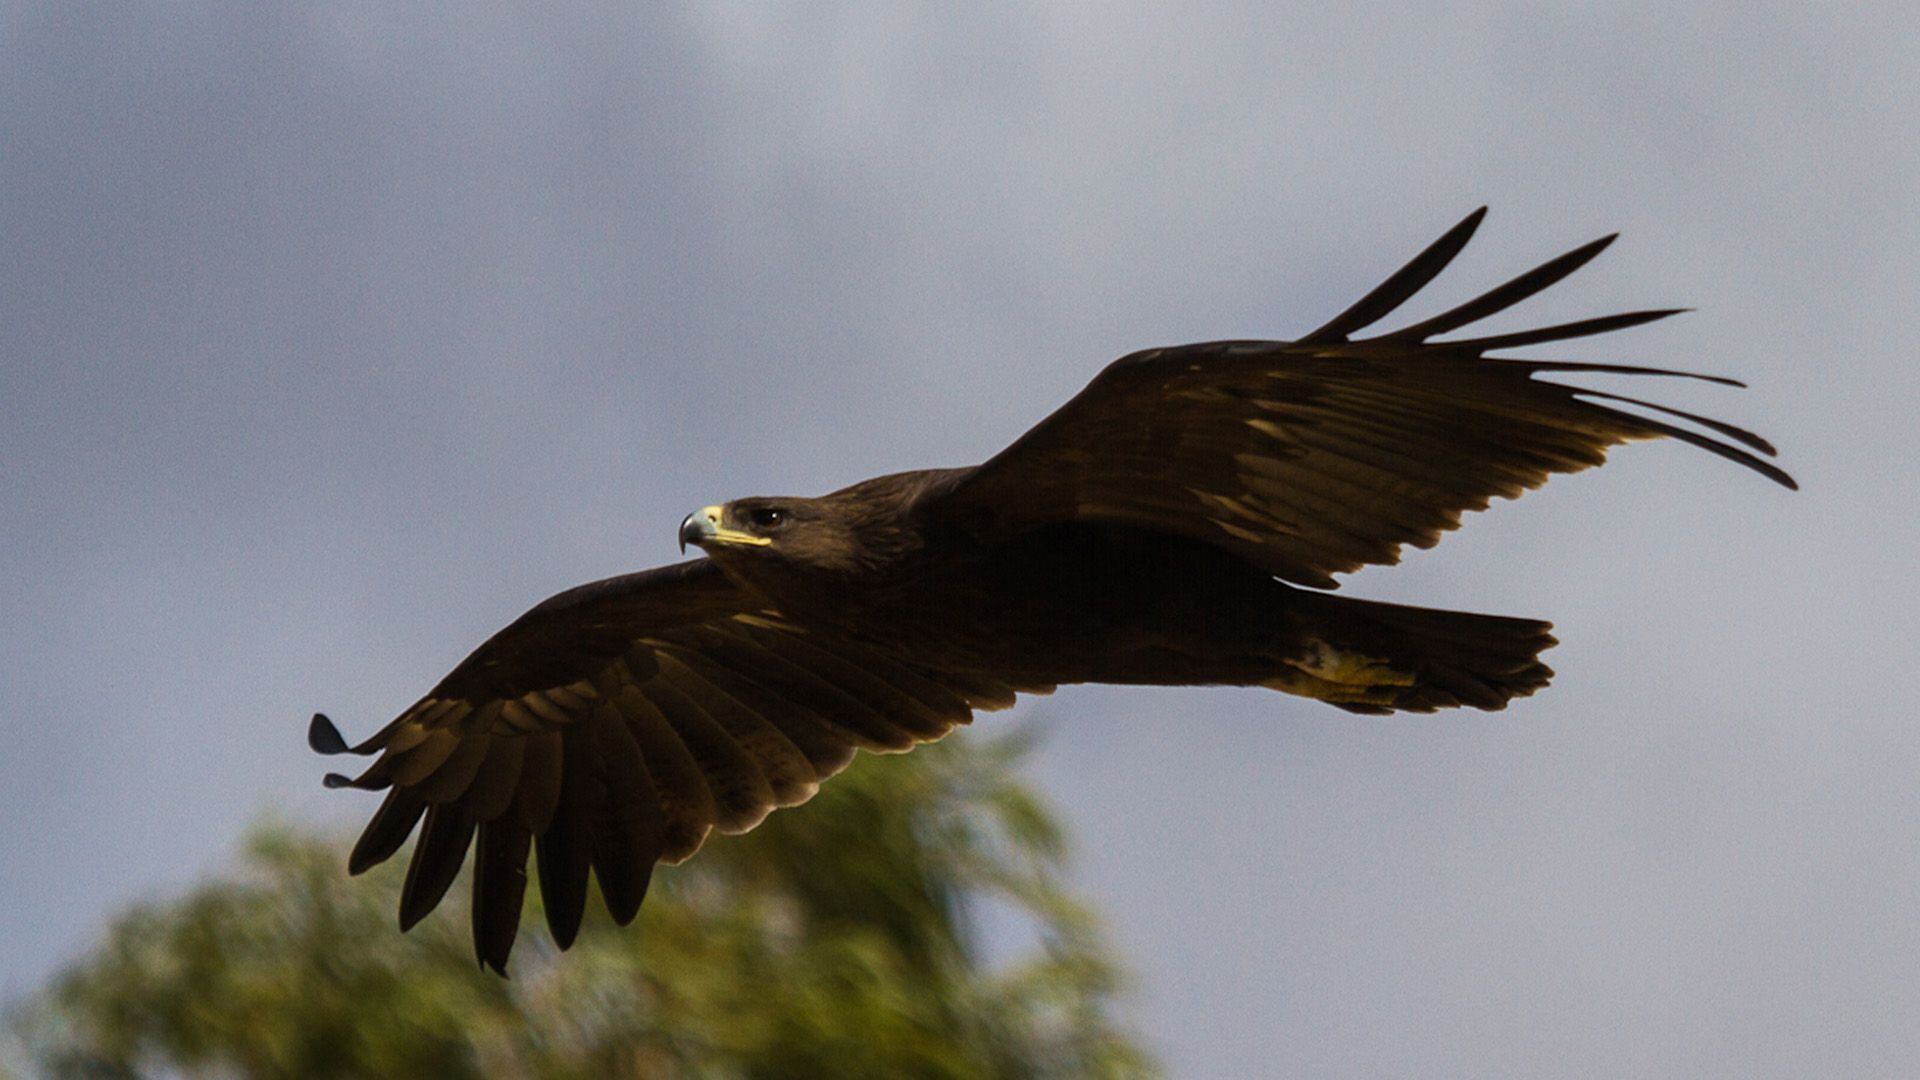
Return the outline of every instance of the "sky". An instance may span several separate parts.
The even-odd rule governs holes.
[[[314,709],[368,733],[529,604],[572,584],[676,559],[674,527],[690,508],[743,494],[814,494],[881,472],[984,460],[1125,351],[1195,339],[1296,336],[1327,319],[1478,204],[1493,207],[1478,239],[1406,317],[1434,312],[1598,234],[1624,233],[1600,260],[1489,330],[1676,304],[1695,313],[1552,354],[1736,375],[1752,389],[1673,383],[1628,390],[1758,429],[1780,446],[1797,495],[1682,445],[1649,443],[1470,520],[1438,548],[1350,578],[1354,595],[1555,620],[1554,686],[1502,713],[1365,719],[1266,691],[1074,687],[977,726],[1042,725],[1047,737],[1029,771],[1078,837],[1074,871],[1136,976],[1126,1013],[1175,1076],[1906,1076],[1920,1059],[1920,735],[1906,678],[1918,665],[1914,312],[1920,295],[1920,9],[1898,4],[1011,5],[464,5],[459,15],[373,3],[0,4],[0,878],[0,999],[27,993],[128,903],[167,896],[228,860],[240,831],[266,811],[346,827],[372,810],[371,797],[323,790],[302,736]]]

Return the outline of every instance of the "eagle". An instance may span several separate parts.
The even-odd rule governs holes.
[[[1685,309],[1641,310],[1507,333],[1439,340],[1556,284],[1612,243],[1613,234],[1572,250],[1445,312],[1377,336],[1359,336],[1431,281],[1467,243],[1486,213],[1482,206],[1333,320],[1294,341],[1228,340],[1148,349],[1116,359],[1076,396],[982,465],[882,475],[818,497],[750,497],[704,507],[679,522],[678,540],[704,557],[582,585],[543,601],[487,640],[399,717],[354,747],[323,714],[312,717],[308,743],[320,753],[378,755],[358,777],[328,774],[326,784],[387,792],[348,857],[354,875],[391,857],[419,826],[398,909],[403,932],[438,905],[474,848],[471,923],[478,961],[505,975],[533,863],[553,941],[564,951],[577,936],[592,875],[616,924],[635,918],[656,865],[690,858],[711,832],[744,833],[775,808],[801,804],[860,751],[901,753],[1026,695],[1078,683],[1262,686],[1365,714],[1501,707],[1546,686],[1552,673],[1539,655],[1555,643],[1547,621],[1412,607],[1334,595],[1335,575],[1395,561],[1404,545],[1426,548],[1495,496],[1515,498],[1554,475],[1598,465],[1614,444],[1667,437],[1698,446],[1792,489],[1770,443],[1745,429],[1659,404],[1536,377],[1585,373],[1680,376],[1739,386],[1733,379],[1646,367],[1490,355],[1645,324]]]

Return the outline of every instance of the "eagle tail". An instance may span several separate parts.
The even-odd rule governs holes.
[[[1548,683],[1553,671],[1539,660],[1539,654],[1556,643],[1549,623],[1537,620],[1413,607],[1296,590],[1290,649],[1281,659],[1279,672],[1262,685],[1321,700],[1353,713],[1384,714],[1399,711],[1426,712],[1462,706],[1499,711],[1513,698],[1528,696]]]

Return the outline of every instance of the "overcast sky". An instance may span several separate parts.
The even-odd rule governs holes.
[[[1199,338],[1294,336],[1325,320],[1474,206],[1493,205],[1479,239],[1410,315],[1428,314],[1597,234],[1625,232],[1603,259],[1493,329],[1676,303],[1698,313],[1561,352],[1736,375],[1752,390],[1675,383],[1632,390],[1760,429],[1806,489],[1795,496],[1691,448],[1649,444],[1472,520],[1438,549],[1352,579],[1356,594],[1554,619],[1556,684],[1505,713],[1369,720],[1264,691],[1071,688],[1026,709],[1051,732],[1031,771],[1080,838],[1076,871],[1139,977],[1129,1014],[1177,1076],[1913,1076],[1920,1068],[1920,726],[1915,717],[1920,255],[1920,18],[1911,5],[1505,4],[1096,7],[823,7],[583,5],[428,16],[420,5],[229,3],[0,5],[0,995],[18,995],[86,946],[110,911],[218,868],[263,809],[344,825],[371,811],[372,798],[322,790],[302,730],[316,707],[367,733],[528,604],[571,584],[673,559],[675,525],[691,507],[741,494],[820,492],[878,472],[982,460],[1126,350]]]

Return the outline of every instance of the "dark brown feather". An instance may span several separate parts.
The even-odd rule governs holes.
[[[725,833],[743,832],[759,822],[775,803],[773,791],[760,767],[699,704],[673,686],[653,681],[642,692],[666,719],[697,765],[712,796],[715,813],[714,826]]]
[[[419,744],[410,749],[393,752],[392,782],[401,786],[411,786],[419,783],[440,768],[462,744],[458,734],[452,730],[438,729],[429,732]]]
[[[1432,281],[1464,248],[1485,217],[1488,208],[1483,206],[1475,210],[1384,282],[1329,322],[1298,339],[1303,346],[1345,341],[1351,334],[1371,325],[1392,312]]]
[[[788,639],[785,651],[839,685],[847,688],[864,700],[875,702],[893,724],[904,729],[917,741],[930,741],[944,735],[957,721],[944,717],[932,706],[910,695],[893,682],[868,666],[879,667],[877,653],[853,661],[841,653],[842,648],[853,648],[829,639],[795,635]],[[890,666],[883,669],[891,673],[898,669]]]
[[[817,781],[837,772],[851,760],[856,746],[845,735],[794,699],[762,684],[760,680],[726,666],[709,653],[703,641],[700,647],[677,651],[674,656],[703,679],[771,724],[800,752],[810,769],[812,780]]]
[[[662,815],[663,858],[674,863],[690,856],[701,846],[716,817],[714,796],[698,764],[657,706],[632,686],[623,688],[611,702],[624,720],[647,765]]]
[[[617,925],[626,925],[633,920],[647,891],[652,871],[662,852],[664,839],[663,823],[656,791],[639,749],[620,715],[607,706],[592,714],[586,725],[603,792],[593,825],[591,861],[609,911]]]
[[[1639,311],[1592,318],[1512,333],[1448,341],[1443,344],[1477,352],[1518,347],[1600,334],[1640,325],[1686,312],[1691,309],[1674,308]]]
[[[481,962],[503,976],[519,927],[528,877],[526,867],[532,836],[524,829],[509,821],[495,819],[479,822],[473,893],[472,929],[476,954]]]
[[[475,824],[471,815],[457,805],[439,804],[429,807],[402,889],[399,920],[401,931],[408,930],[436,906],[457,876],[473,837]]]
[[[488,756],[493,740],[489,734],[481,733],[460,737],[456,748],[436,770],[413,786],[415,793],[430,803],[448,802],[458,799],[469,790]]]
[[[673,688],[694,703],[754,764],[765,779],[773,804],[790,806],[812,794],[818,778],[804,754],[777,727],[692,669],[675,650],[663,650],[660,655],[661,673],[656,685]]]
[[[477,821],[486,822],[500,817],[512,807],[518,791],[528,740],[522,737],[503,736],[489,739],[490,748],[476,777],[466,793],[464,804]]]
[[[538,877],[549,930],[557,947],[565,951],[575,940],[584,912],[593,842],[593,828],[607,794],[597,770],[591,767],[591,750],[584,738],[564,738],[559,801],[545,830],[538,834],[535,844]]]
[[[349,874],[357,875],[391,857],[404,843],[426,810],[426,802],[404,788],[389,791],[353,848],[348,861]]]
[[[769,688],[784,700],[794,702],[855,746],[878,752],[906,750],[915,744],[912,735],[896,724],[876,702],[865,699],[808,664],[796,662],[793,655],[799,651],[795,633],[767,628],[742,626],[736,631],[747,639],[747,647],[735,647],[731,632],[724,641],[711,637],[695,638],[710,660]]]
[[[1480,320],[1514,305],[1550,287],[1583,266],[1615,241],[1618,234],[1610,234],[1556,257],[1470,300],[1440,314],[1385,335],[1385,341],[1421,341]]]
[[[534,835],[542,834],[549,826],[560,804],[564,782],[564,749],[561,735],[557,732],[544,732],[522,738],[522,763],[517,780],[516,793],[509,814],[511,821]]]

